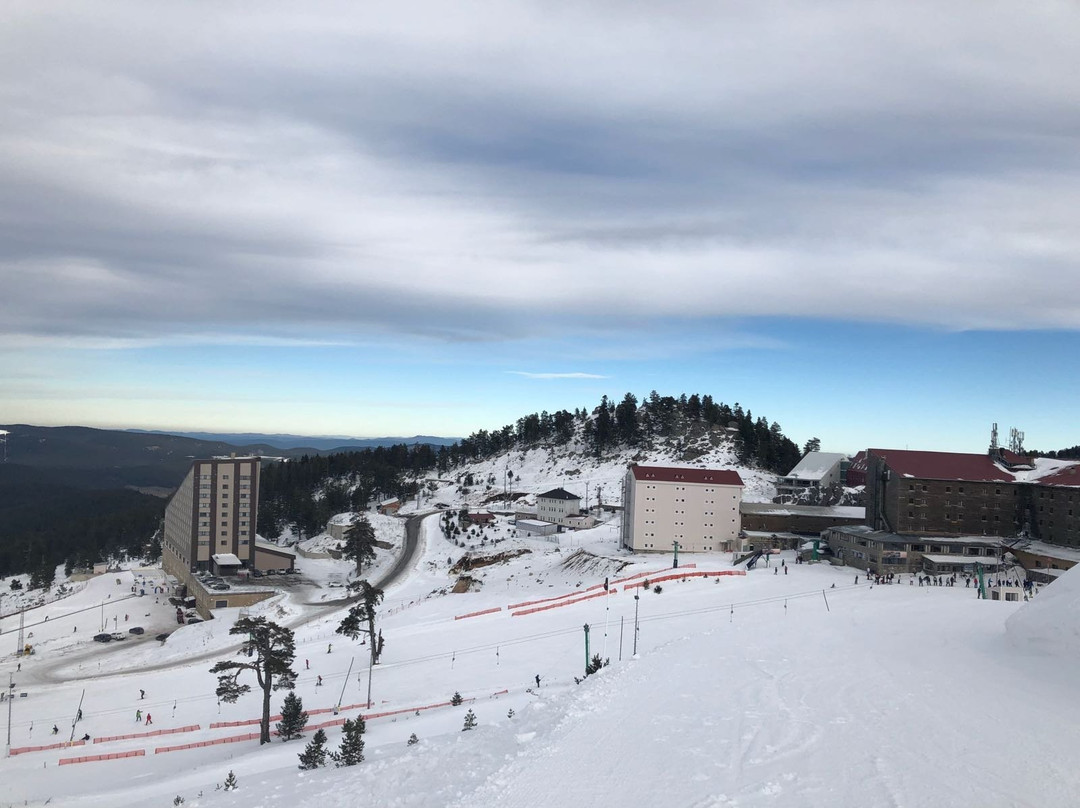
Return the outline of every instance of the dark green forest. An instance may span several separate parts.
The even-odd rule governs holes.
[[[0,467],[0,575],[27,572],[47,573],[49,581],[56,566],[69,561],[75,566],[83,566],[113,555],[141,555],[158,527],[165,508],[165,500],[125,489],[89,490],[58,483],[55,475],[48,470],[3,463]]]

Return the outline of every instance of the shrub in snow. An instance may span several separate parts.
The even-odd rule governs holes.
[[[330,756],[337,767],[350,766],[356,765],[363,761],[364,742],[362,736],[366,726],[361,716],[354,720],[345,720],[343,727],[343,735],[341,743],[337,752],[331,752]]]
[[[296,696],[295,691],[290,691],[285,698],[281,713],[281,721],[276,724],[276,730],[283,741],[301,737],[304,728],[308,720],[308,714],[303,710],[302,699]]]
[[[407,742],[408,747],[409,746],[415,745],[420,741],[415,733],[412,733],[409,738]]]
[[[319,729],[304,750],[299,756],[299,768],[302,770],[311,770],[326,765],[327,752],[326,747],[327,737],[324,730]]]
[[[455,706],[459,706],[463,703],[463,699],[459,692],[455,691],[450,700],[451,705]]]
[[[662,586],[658,585],[656,585],[653,589],[654,593],[658,594],[662,593]]]
[[[229,791],[236,790],[238,786],[237,778],[232,770],[230,770],[226,779],[224,782],[224,790]]]
[[[466,714],[462,731],[467,731],[477,727],[477,719],[471,708]]]
[[[507,715],[508,719],[512,719],[515,714],[514,710],[511,707],[508,711]]]
[[[586,676],[593,674],[610,664],[610,659],[601,659],[600,654],[595,654],[586,667]]]
[[[177,795],[173,801],[173,806],[179,806],[184,804],[185,800],[183,796]]]

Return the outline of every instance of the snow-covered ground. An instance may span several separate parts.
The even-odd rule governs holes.
[[[685,461],[683,452],[663,447],[647,452],[625,449],[598,459],[577,442],[560,447],[519,450],[454,468],[438,478],[425,476],[420,503],[409,501],[402,511],[424,510],[439,502],[455,506],[486,504],[493,508],[514,507],[520,510],[535,506],[536,494],[561,487],[581,497],[584,505],[595,506],[599,503],[621,505],[622,483],[630,463],[667,466],[683,466],[737,470],[744,482],[743,499],[750,502],[770,502],[776,494],[776,475],[740,465],[731,443],[725,442],[715,446],[705,437],[694,445],[694,454],[701,453],[691,462]],[[471,474],[474,483],[465,494],[462,490],[465,478]],[[526,494],[511,504],[511,493]],[[509,481],[508,472],[512,472],[513,480]]]
[[[628,590],[617,580],[639,572],[670,573],[671,556],[632,557],[616,549],[617,523],[548,541],[515,538],[500,524],[480,551],[530,550],[511,561],[471,572],[484,582],[477,591],[449,595],[448,559],[456,561],[464,550],[444,539],[434,516],[425,521],[423,560],[409,577],[389,591],[379,625],[386,639],[384,662],[373,671],[373,711],[402,713],[368,721],[366,761],[358,767],[301,772],[295,766],[305,741],[231,743],[155,754],[155,748],[237,735],[252,727],[209,729],[210,722],[254,719],[259,713],[257,693],[229,706],[214,698],[213,643],[226,634],[229,615],[175,632],[166,645],[82,644],[79,670],[64,661],[64,681],[53,681],[57,663],[47,643],[16,672],[5,632],[0,674],[17,682],[12,718],[13,747],[51,743],[54,722],[66,740],[81,697],[84,716],[73,734],[98,737],[198,725],[199,730],[22,754],[0,761],[0,805],[169,806],[178,795],[190,806],[530,806],[613,804],[653,806],[1037,806],[1073,804],[1080,789],[1080,750],[1073,741],[1080,718],[1076,667],[1079,573],[1069,572],[1027,604],[980,601],[964,587],[870,586],[845,567],[797,565],[784,553],[787,571],[761,566],[744,575],[662,582],[662,592]],[[342,612],[323,611],[291,593],[263,608],[296,625],[298,692],[308,710],[358,704],[367,697],[366,649],[333,633]],[[519,617],[506,607],[526,601],[584,592],[608,576],[614,593]],[[611,666],[583,681],[585,622],[590,625],[591,650],[611,659]],[[100,607],[101,588],[117,584],[99,578],[62,603]],[[59,766],[61,758],[132,751],[145,756]],[[729,556],[682,557],[700,570],[731,571]],[[232,770],[240,783],[236,793],[214,790]],[[468,701],[459,707],[417,708],[446,702],[456,690]],[[460,732],[468,708],[480,719],[476,731]],[[635,606],[641,615],[637,657],[632,657]],[[135,725],[135,709],[152,712],[153,726]],[[186,655],[158,657],[175,643]],[[341,731],[327,730],[335,747]]]

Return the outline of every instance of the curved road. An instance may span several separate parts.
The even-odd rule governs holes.
[[[420,527],[424,518],[439,511],[431,510],[408,517],[405,526],[405,541],[401,555],[390,570],[375,583],[376,587],[383,589],[394,584],[415,566],[420,545]],[[87,656],[97,656],[110,652],[108,647],[88,649],[82,656],[73,655],[37,669],[36,674],[43,681],[68,682],[86,679],[106,678],[110,676],[127,674],[135,671],[126,670],[77,676],[70,674],[59,676],[55,675],[56,668],[68,668]],[[237,644],[185,657],[182,661],[173,661],[139,667],[139,671],[159,670],[168,668],[185,666],[189,664],[234,654],[241,646]],[[288,626],[294,629],[357,600],[359,595],[317,603],[305,603],[300,605],[319,607]]]

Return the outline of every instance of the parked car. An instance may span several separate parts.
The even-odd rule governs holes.
[[[202,618],[195,617],[191,617],[186,620],[188,625],[195,624],[203,622]]]
[[[102,643],[106,643],[112,641],[112,635],[108,633],[99,633],[93,637],[94,641]]]
[[[120,632],[115,632],[111,634],[112,641],[113,640],[119,641],[127,639],[127,634]]]
[[[171,634],[167,633],[161,633],[163,634],[156,635],[155,639],[161,642],[165,642]]]
[[[296,568],[290,568],[286,570],[285,569],[286,574],[300,574],[300,570]]]
[[[133,627],[128,630],[130,634],[141,635],[145,633],[144,628],[140,627]]]
[[[216,591],[225,591],[231,588],[229,584],[223,583],[218,583],[212,584],[209,588]]]
[[[259,570],[255,569],[251,571],[251,576],[254,578],[260,578],[264,577],[264,573]]]

